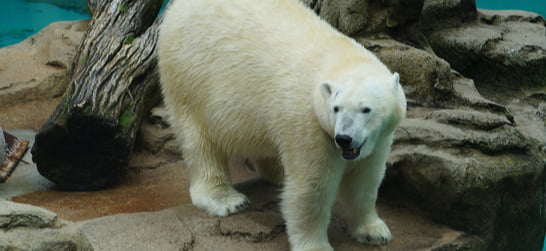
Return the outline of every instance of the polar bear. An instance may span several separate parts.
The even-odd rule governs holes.
[[[343,204],[350,234],[359,242],[371,244],[384,244],[392,238],[386,223],[379,218],[375,208],[378,188],[383,178],[395,128],[405,116],[406,105],[405,96],[397,73],[393,73],[370,52],[353,40],[339,33],[297,0],[178,0],[171,5],[160,28],[158,47],[162,93],[181,147],[190,177],[190,193],[193,204],[215,216],[225,216],[239,212],[248,206],[249,200],[232,186],[227,168],[227,159],[234,156],[256,159],[259,174],[272,181],[281,182],[283,186],[281,210],[286,223],[291,250],[333,250],[326,236],[331,210],[337,196]]]

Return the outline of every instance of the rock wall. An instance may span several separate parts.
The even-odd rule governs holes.
[[[383,25],[384,29],[373,32],[351,32],[358,41],[374,52],[394,71],[399,72],[408,97],[408,117],[397,131],[385,182],[382,189],[384,195],[408,201],[436,220],[478,236],[483,240],[480,250],[540,250],[543,244],[545,223],[544,196],[546,141],[544,109],[546,105],[546,23],[543,18],[534,13],[477,10],[474,1],[447,1],[431,0],[422,2],[423,8],[417,21],[410,21],[403,26],[391,27]],[[347,8],[341,4],[332,8]],[[422,3],[414,3],[416,9]]]

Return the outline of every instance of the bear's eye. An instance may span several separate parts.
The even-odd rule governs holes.
[[[339,111],[339,107],[338,106],[334,106],[333,110],[335,114],[336,113]]]
[[[365,114],[367,114],[371,112],[371,108],[367,107],[363,108],[362,108],[361,112]]]

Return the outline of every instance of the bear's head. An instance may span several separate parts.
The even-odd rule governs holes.
[[[394,130],[405,116],[406,106],[406,101],[404,93],[399,82],[399,73],[389,74],[372,74],[359,78],[351,77],[332,82],[321,83],[319,87],[320,95],[315,96],[315,110],[321,126],[332,138],[344,159],[353,160],[364,158],[371,154],[374,150],[378,140],[385,140]]]

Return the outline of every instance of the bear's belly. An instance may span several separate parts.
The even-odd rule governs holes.
[[[264,158],[278,156],[278,149],[272,139],[271,131],[267,127],[267,123],[264,123],[264,119],[248,114],[244,115],[236,110],[232,109],[227,109],[226,106],[217,108],[208,114],[224,114],[220,119],[216,116],[207,118],[206,125],[208,137],[229,156],[240,156],[252,158]]]

